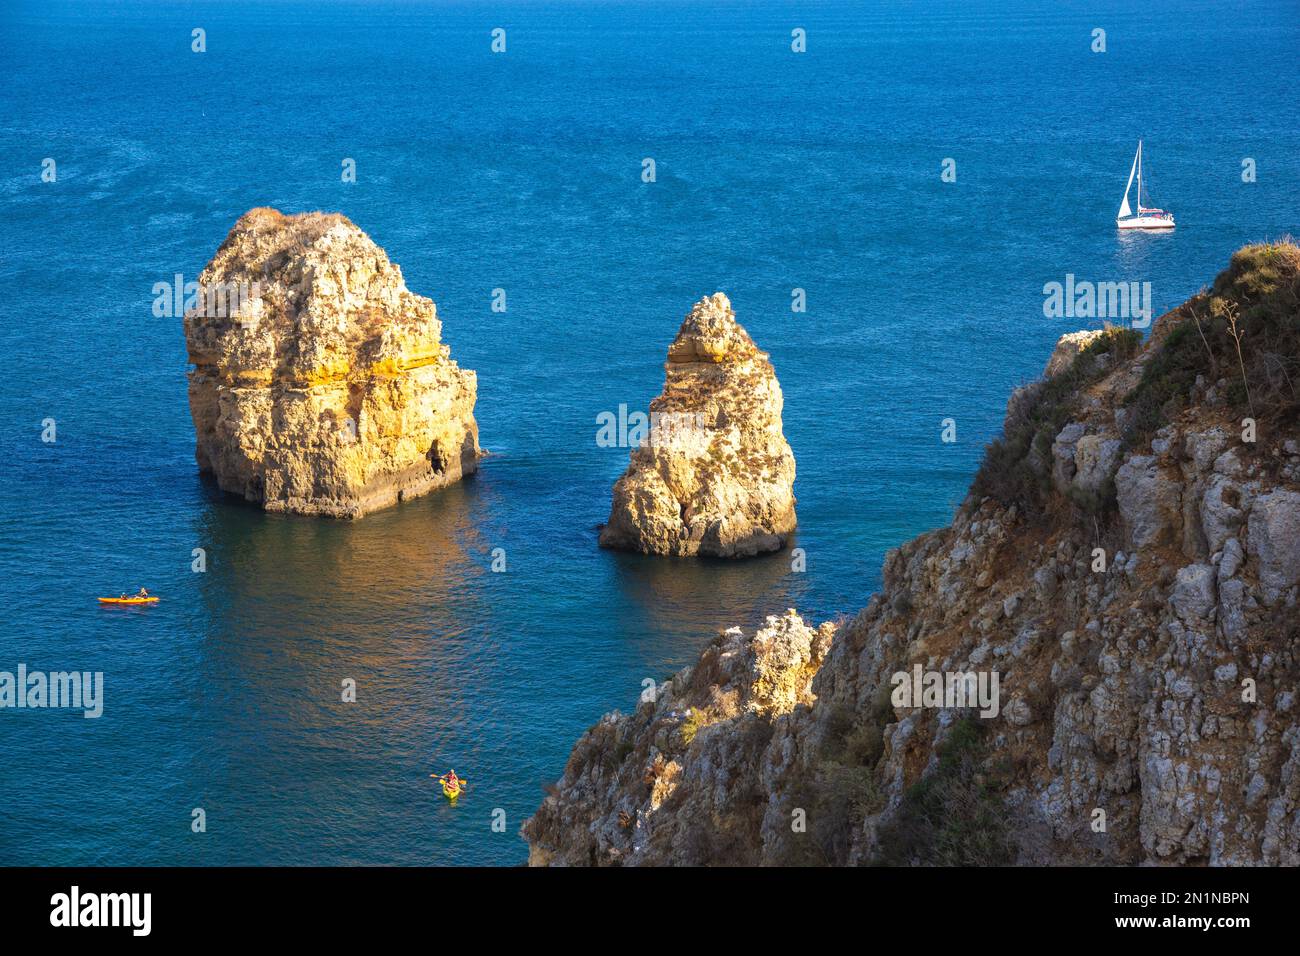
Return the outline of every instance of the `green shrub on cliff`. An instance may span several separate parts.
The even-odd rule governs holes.
[[[1284,428],[1300,424],[1300,250],[1290,238],[1278,242],[1252,245],[1238,250],[1210,288],[1187,301],[1166,320],[1175,324],[1152,344],[1140,381],[1123,399],[1126,415],[1123,438],[1126,448],[1137,448],[1149,441],[1154,432],[1177,416],[1192,399],[1199,376],[1207,387],[1223,380],[1227,383],[1222,394],[1233,414]],[[1068,370],[1032,388],[1028,400],[1002,436],[989,444],[966,505],[973,509],[985,496],[1036,515],[1042,513],[1050,491],[1051,446],[1060,429],[1071,420],[1079,394],[1141,349],[1141,335],[1133,330],[1111,329],[1082,350]],[[1084,513],[1100,516],[1114,504],[1110,488],[1099,493],[1071,496]]]
[[[702,725],[701,716],[696,709],[691,708],[687,711],[679,730],[683,744],[688,747],[694,739],[698,731]]]
[[[1130,415],[1124,436],[1131,447],[1139,446],[1185,407],[1199,375],[1210,385],[1224,378],[1228,384],[1225,396],[1234,413],[1285,426],[1300,420],[1300,250],[1292,241],[1245,246],[1233,255],[1228,267],[1217,276],[1211,288],[1192,298],[1177,311],[1176,324],[1147,364],[1140,382],[1124,399]]]
[[[894,717],[888,684],[882,686],[865,712],[844,704],[831,705],[820,750],[807,773],[789,787],[787,804],[790,810],[803,809],[805,816],[806,830],[787,837],[777,858],[781,865],[806,866],[845,865],[848,861],[852,837],[868,814],[879,812],[884,804],[874,770],[884,750],[883,730]]]
[[[882,800],[872,768],[842,764],[834,761],[820,761],[804,776],[792,783],[787,792],[788,812],[803,810],[804,830],[787,833],[780,846],[774,849],[773,861],[780,866],[841,866],[847,863],[853,834],[868,813],[879,812]]]
[[[985,729],[978,718],[965,717],[955,722],[939,751],[937,768],[908,789],[894,817],[878,833],[878,855],[875,863],[885,865],[991,866],[1011,864],[1015,858],[1014,827],[1000,793],[983,769]]]
[[[1005,507],[1014,506],[1037,513],[1041,511],[1050,489],[1051,448],[1055,438],[1072,417],[1075,403],[1081,392],[1098,381],[1119,363],[1131,358],[1141,346],[1141,334],[1131,329],[1112,327],[1081,350],[1068,369],[1035,386],[1036,391],[1014,421],[1009,421],[1006,434],[987,445],[982,464],[973,481],[967,505],[973,509],[983,497],[991,497]]]

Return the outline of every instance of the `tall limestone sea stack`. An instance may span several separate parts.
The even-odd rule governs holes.
[[[286,216],[273,209],[257,207],[240,218],[200,277],[201,304],[185,314],[184,326],[191,363],[189,394],[200,470],[214,474],[220,487],[274,511],[352,518],[449,484],[476,470],[481,453],[474,414],[476,373],[459,368],[440,339],[441,328],[433,301],[407,290],[400,270],[370,238],[343,215],[315,213]]]
[[[939,865],[1043,864],[1300,865],[1300,286],[1300,247],[1283,242],[1242,248],[1210,288],[1159,319],[1149,339],[1123,328],[1063,341],[1043,380],[1019,390],[953,523],[902,545],[885,558],[882,589],[854,618],[813,628],[792,611],[755,629],[731,628],[630,713],[609,713],[577,742],[561,779],[523,829],[534,865],[850,864]]]
[[[660,555],[742,557],[780,549],[796,526],[794,488],[795,460],[782,432],[782,392],[767,354],[760,351],[736,319],[726,296],[719,292],[694,304],[667,353],[665,390],[650,404],[650,431],[645,443],[632,451],[629,468],[614,486],[611,514],[599,538],[601,546]]]

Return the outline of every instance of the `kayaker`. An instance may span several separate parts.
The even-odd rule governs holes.
[[[467,785],[459,779],[453,770],[445,774],[441,775],[430,775],[432,778],[440,780],[451,790],[462,790],[467,789]]]
[[[145,598],[149,596],[149,593],[145,587],[141,587],[137,595],[136,596],[140,598]]]

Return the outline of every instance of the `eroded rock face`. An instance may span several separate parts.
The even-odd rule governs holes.
[[[1126,542],[1129,548],[1142,548],[1161,544],[1171,539],[1181,524],[1182,485],[1168,468],[1161,468],[1156,457],[1147,455],[1135,455],[1128,458],[1116,472],[1116,485],[1118,506],[1124,525]]]
[[[628,470],[615,484],[610,518],[600,534],[601,546],[660,555],[742,557],[780,549],[796,526],[794,488],[795,460],[782,432],[782,393],[770,361],[736,321],[727,297],[719,293],[696,302],[669,349],[664,392],[650,404],[651,427],[648,439],[632,453]]]
[[[1243,498],[1245,545],[1230,537],[1207,559],[1184,533],[1189,516],[1171,502],[1196,499],[1216,474],[1168,454],[1128,456],[1119,488],[1130,513],[1113,517],[1105,570],[1096,570],[1094,530],[1083,524],[1039,524],[990,500],[888,554],[882,590],[856,618],[833,630],[778,618],[785,633],[807,635],[809,651],[772,654],[757,668],[746,637],[733,629],[635,715],[607,717],[578,744],[556,792],[525,827],[533,864],[625,865],[946,863],[1300,865],[1300,634],[1292,624],[1300,594],[1292,528],[1300,516],[1300,498],[1289,488]],[[1001,710],[990,720],[946,707],[894,706],[891,676],[917,665],[942,673],[999,673]],[[931,794],[958,788],[950,812],[973,812],[989,830],[988,850],[947,858],[930,848],[899,850],[900,840],[916,831],[914,784],[932,776]],[[977,726],[982,743],[963,752],[976,771],[969,781],[944,779],[943,760],[963,724]],[[783,688],[780,707],[754,706],[761,682]],[[1107,833],[1092,831],[1095,809],[1106,811]],[[1254,681],[1253,699],[1243,700],[1243,678]],[[791,829],[797,811],[805,813],[806,830]],[[697,727],[690,743],[679,734],[684,723]]]
[[[1259,577],[1265,588],[1266,603],[1272,604],[1280,593],[1300,581],[1300,492],[1287,489],[1275,489],[1255,498],[1249,515],[1248,546],[1251,557],[1257,561]]]
[[[557,790],[525,826],[534,864],[1072,864],[1300,865],[1300,445],[1292,419],[1274,419],[1254,444],[1240,439],[1241,412],[1211,398],[1228,390],[1226,382],[1190,386],[1178,411],[1138,434],[1123,430],[1125,402],[1168,336],[1166,325],[1138,352],[1117,351],[1059,407],[1038,411],[1043,437],[1023,451],[1045,497],[1034,507],[972,494],[949,527],[922,535],[886,555],[881,592],[852,620],[814,630],[790,612],[749,638],[733,628],[633,716],[608,716],[578,744]],[[896,699],[896,676],[917,667],[939,674],[998,674],[1001,708],[986,718],[975,708]],[[1010,423],[1031,421],[1036,390],[1020,391]],[[771,632],[785,634],[781,652],[758,656],[746,649]],[[754,688],[764,681],[784,690],[765,708]],[[1051,450],[1051,460],[1033,461],[1035,443]]]
[[[235,311],[228,296],[210,296],[185,314],[184,325],[191,363],[189,398],[196,434],[196,458],[201,471],[213,473],[220,487],[274,511],[350,518],[447,485],[476,470],[480,456],[474,412],[476,373],[459,368],[440,339],[441,328],[433,301],[407,291],[400,269],[357,227],[342,215],[313,213],[290,216],[260,207],[242,216],[199,278],[201,290],[225,289],[243,298]]]
[[[705,650],[697,666],[683,670],[656,689],[652,700],[644,695],[634,714],[610,713],[578,742],[555,792],[525,825],[532,865],[565,865],[663,863],[682,865],[759,863],[768,808],[762,779],[784,759],[771,748],[775,729],[813,701],[810,684],[830,645],[833,627],[811,628],[792,609],[749,634],[736,627],[724,632]]]

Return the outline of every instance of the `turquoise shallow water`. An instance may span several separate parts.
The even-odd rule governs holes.
[[[99,721],[60,711],[0,711],[0,863],[521,863],[527,851],[516,834],[584,727],[693,658],[718,629],[796,606],[816,620],[860,608],[877,585],[884,550],[951,517],[1014,385],[1039,372],[1054,339],[1075,324],[1042,317],[1042,284],[1066,277],[1151,281],[1156,306],[1175,304],[1208,282],[1238,244],[1295,230],[1300,196],[1299,20],[1291,3],[1039,4],[500,3],[496,4],[7,4],[0,17],[0,598],[0,669],[103,670],[107,700]],[[437,301],[455,358],[478,372],[481,442],[495,453],[472,481],[351,524],[269,516],[220,496],[195,475],[180,322],[151,315],[153,283],[195,277],[239,214],[255,205],[344,211],[402,266],[410,288]],[[596,447],[596,414],[646,404],[661,388],[664,351],[693,300],[720,288],[775,364],[784,391],[807,573],[791,574],[788,554],[738,564],[654,560],[599,551],[594,540],[627,451]],[[1153,196],[1180,218],[1176,235],[1117,238],[1111,222],[1137,137],[1145,137]],[[92,597],[146,584],[167,598],[150,610],[99,610]],[[474,792],[451,809],[426,777],[451,765],[471,780]],[[791,54],[789,33],[807,28],[809,53]],[[340,680],[358,681],[359,703],[339,702]],[[490,54],[490,30],[507,28],[507,53]],[[807,289],[808,313],[790,312],[791,288]],[[939,443],[942,418],[957,419],[958,442]],[[340,183],[342,158],[357,160],[358,183]],[[207,30],[207,53],[189,52],[193,27]],[[42,158],[57,160],[58,182],[40,183]],[[207,833],[189,832],[193,807],[207,810]],[[490,572],[492,548],[506,548],[508,572]],[[1256,159],[1258,182],[1241,183],[1242,157]],[[208,572],[190,572],[194,547],[208,550]],[[1088,51],[1096,26],[1107,29],[1107,53]],[[658,182],[640,183],[645,156],[657,159]],[[939,181],[944,157],[957,160],[957,182]],[[508,312],[489,310],[495,287],[507,289]],[[57,442],[41,443],[43,419],[57,420]],[[491,830],[493,809],[506,811],[506,833]]]

